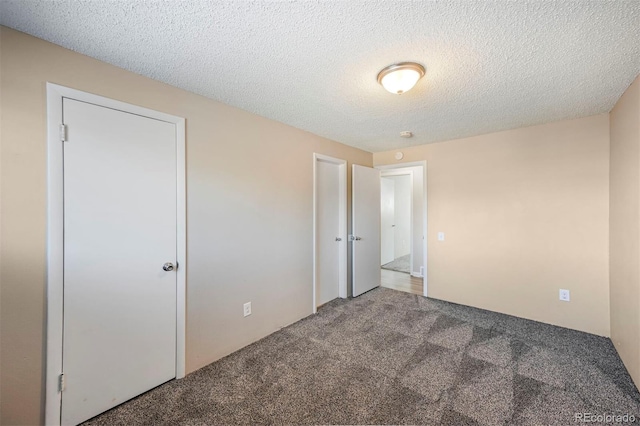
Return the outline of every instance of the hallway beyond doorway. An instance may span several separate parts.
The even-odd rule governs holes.
[[[381,266],[382,269],[406,273],[409,274],[411,273],[411,258],[410,260],[411,255],[407,254]]]
[[[418,295],[423,295],[423,282],[422,278],[417,278],[405,273],[393,271],[391,270],[381,269],[381,286],[384,287]]]

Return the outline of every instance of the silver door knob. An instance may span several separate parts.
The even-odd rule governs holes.
[[[173,263],[168,262],[163,265],[163,270],[166,271],[170,271],[174,270],[174,266]]]
[[[340,242],[338,241],[342,241],[342,238],[338,237],[337,238],[336,236],[335,241]]]

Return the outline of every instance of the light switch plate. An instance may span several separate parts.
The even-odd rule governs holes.
[[[444,232],[438,232],[438,241],[443,241],[445,240],[445,236]]]

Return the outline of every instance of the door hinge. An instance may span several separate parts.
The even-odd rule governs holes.
[[[58,386],[59,392],[61,392],[65,390],[65,384],[66,386],[65,380],[64,373],[61,373],[59,376]]]
[[[67,140],[67,126],[64,124],[60,124],[59,131],[60,140],[63,142],[66,142]]]

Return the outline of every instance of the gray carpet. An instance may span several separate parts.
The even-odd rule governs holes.
[[[93,425],[117,425],[392,424],[446,425],[575,425],[574,413],[633,415],[640,420],[640,397],[609,339],[540,323],[382,288],[378,288],[353,300],[336,300],[324,306],[317,315],[306,318],[180,380],[169,382],[87,422]]]
[[[381,266],[382,269],[392,270],[394,271],[407,273],[411,273],[410,266],[410,254],[403,256],[398,258],[393,261],[388,263]]]

